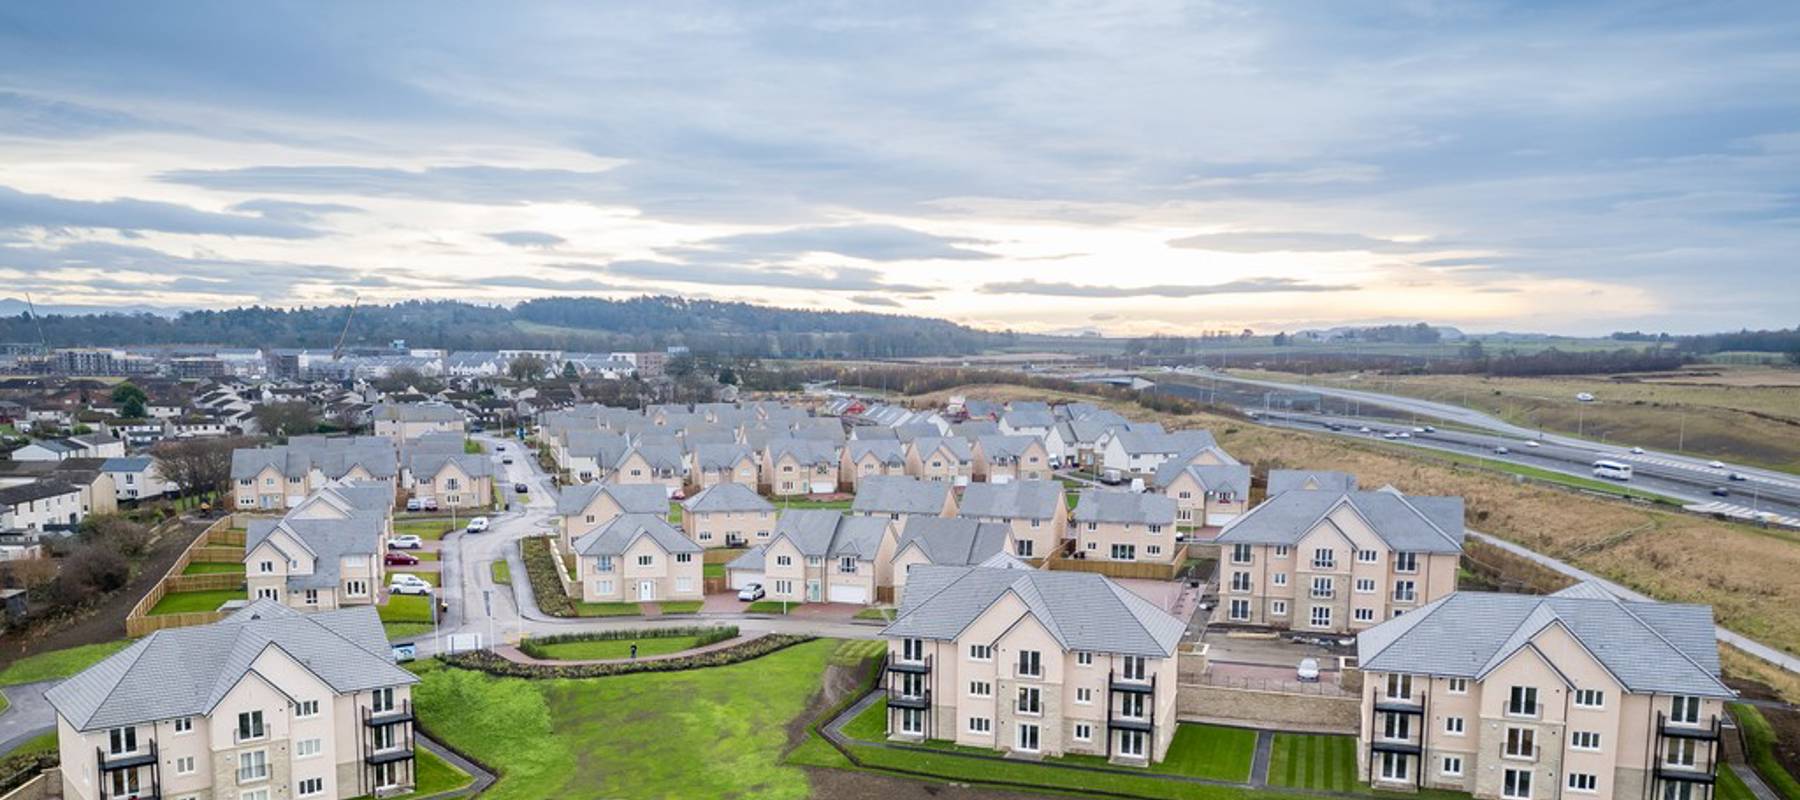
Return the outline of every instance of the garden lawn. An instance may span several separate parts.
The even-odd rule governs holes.
[[[784,615],[792,608],[799,604],[780,601],[763,600],[750,603],[744,610],[749,613]]]
[[[430,633],[434,629],[430,623],[408,622],[384,622],[383,627],[387,638],[391,641],[411,638]]]
[[[0,673],[0,687],[70,677],[131,644],[133,639],[120,639],[114,641],[85,645],[40,653],[16,661]]]
[[[821,509],[850,510],[853,501],[849,499],[829,500],[790,499],[773,499],[772,501],[780,510],[795,509]]]
[[[643,611],[639,604],[622,602],[598,603],[579,602],[574,604],[578,617],[611,617],[634,616],[642,615]]]
[[[394,525],[394,535],[416,535],[426,540],[439,540],[452,529],[449,519],[432,519],[430,520],[418,520],[396,521]]]
[[[682,615],[697,614],[703,607],[703,601],[663,601],[658,603],[658,607],[663,615]]]
[[[431,599],[430,595],[390,595],[387,603],[379,607],[379,617],[384,622],[392,622],[431,623],[432,619]]]
[[[853,619],[864,620],[891,621],[892,614],[895,613],[893,609],[871,607],[873,608],[866,608],[855,613]]]
[[[247,598],[245,590],[240,589],[184,592],[173,592],[165,594],[161,599],[147,614],[154,616],[173,614],[217,611],[222,604],[232,600],[242,600]]]
[[[388,800],[415,800],[456,790],[468,785],[474,780],[472,776],[423,747],[416,747],[415,754],[416,782],[414,791]]]
[[[240,562],[192,562],[182,571],[183,575],[245,573],[245,565]]]
[[[423,678],[412,694],[424,728],[434,736],[500,771],[501,777],[484,798],[536,800],[547,797],[750,797],[786,800],[806,799],[811,789],[803,769],[781,764],[784,726],[804,711],[808,699],[817,689],[836,642],[824,640],[800,644],[752,661],[724,667],[588,679],[532,680],[505,678],[428,663],[413,668]]]
[[[1356,765],[1356,737],[1343,735],[1278,733],[1274,737],[1268,778],[1270,786],[1321,791],[1330,791],[1363,794],[1376,793],[1367,785],[1359,782],[1359,772]],[[1425,789],[1411,796],[1425,800],[1450,800],[1454,798],[1467,799],[1467,794],[1438,790]]]
[[[543,657],[558,660],[586,660],[623,659],[631,657],[631,646],[635,643],[638,647],[637,654],[639,658],[668,654],[695,647],[699,637],[690,636],[656,637],[638,639],[623,639],[563,642],[535,646],[544,653]]]
[[[726,577],[726,565],[723,563],[708,563],[703,565],[703,578],[722,578]]]
[[[395,566],[388,568],[389,574],[403,573],[413,575],[423,580],[434,587],[440,585],[440,574],[436,572],[416,572],[406,567]]]

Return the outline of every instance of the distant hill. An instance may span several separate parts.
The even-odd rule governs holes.
[[[1013,333],[983,331],[939,319],[855,311],[829,312],[647,295],[633,299],[556,298],[527,301],[512,308],[447,301],[417,301],[357,308],[349,329],[348,346],[382,346],[401,338],[412,346],[467,350],[544,347],[578,351],[642,350],[683,344],[698,352],[751,356],[890,357],[968,354],[1011,343]],[[350,315],[349,306],[283,309],[256,306],[225,310],[201,310],[167,313],[42,314],[43,335],[52,347],[153,345],[160,344],[332,348]],[[28,313],[0,317],[0,342],[37,342],[39,333]]]

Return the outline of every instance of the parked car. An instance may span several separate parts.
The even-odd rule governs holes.
[[[506,452],[506,444],[496,444],[495,448],[496,452]]]
[[[423,500],[420,498],[414,497],[416,498],[409,498],[406,504],[406,510],[410,512],[415,512],[423,509]]]
[[[502,459],[502,463],[505,465],[511,465],[515,462],[510,456]]]
[[[1296,676],[1297,680],[1303,682],[1318,682],[1320,678],[1319,664],[1316,658],[1304,658],[1299,663]]]
[[[1711,492],[1712,495],[1718,497],[1730,497],[1730,492],[1727,487],[1715,487]]]
[[[410,554],[401,551],[391,550],[385,554],[384,563],[388,566],[410,566],[418,564],[420,559]]]
[[[484,516],[477,516],[469,520],[465,529],[469,533],[478,533],[487,531],[490,526],[490,520]]]
[[[389,550],[422,549],[422,538],[416,535],[407,534],[391,537],[387,540],[387,546]]]
[[[525,483],[519,482],[514,484],[514,491],[519,494],[527,494],[529,491],[529,486]]]
[[[670,499],[674,501],[679,501],[687,499],[683,489],[678,488],[670,495]]]
[[[438,501],[436,497],[427,497],[423,499],[423,510],[428,511],[437,511],[439,507]]]
[[[1507,446],[1502,445],[1494,447],[1494,453],[1503,455],[1510,453],[1510,449]]]
[[[1100,478],[1101,483],[1109,485],[1117,485],[1123,483],[1123,476],[1120,470],[1113,468],[1109,468],[1102,471]]]
[[[765,596],[765,592],[763,586],[759,583],[750,583],[741,588],[738,594],[738,599],[747,602],[759,600]]]
[[[391,577],[389,589],[390,593],[400,595],[429,595],[432,590],[431,584],[415,575],[407,573],[396,573]]]

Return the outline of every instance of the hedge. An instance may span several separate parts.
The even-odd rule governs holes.
[[[28,781],[44,770],[58,766],[60,760],[58,751],[42,752],[15,754],[0,760],[0,795],[10,792]]]
[[[691,636],[696,639],[694,647],[698,648],[737,637],[739,631],[736,626],[693,626],[685,627],[615,630],[558,634],[527,638],[519,644],[520,651],[534,658],[551,659],[541,648],[547,645],[574,642],[687,637]]]
[[[758,658],[786,648],[813,640],[818,637],[786,634],[768,634],[739,645],[699,654],[674,658],[598,664],[573,665],[523,664],[506,659],[487,651],[475,651],[438,656],[442,661],[451,666],[485,672],[494,676],[538,679],[602,677],[643,672],[667,672],[724,666]]]
[[[561,568],[552,554],[548,537],[529,537],[521,540],[520,546],[531,589],[539,607],[546,614],[563,617],[576,617],[577,613],[574,604],[565,591],[558,572]]]

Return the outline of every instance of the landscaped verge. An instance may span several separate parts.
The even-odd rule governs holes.
[[[42,652],[16,661],[0,673],[0,687],[69,677],[86,669],[131,644],[134,639],[117,640]]]
[[[1790,800],[1800,800],[1800,783],[1784,766],[1774,752],[1776,737],[1774,729],[1757,708],[1747,704],[1735,703],[1729,705],[1729,710],[1741,729],[1746,749],[1746,757],[1750,764],[1768,785],[1778,794]]]
[[[553,554],[548,537],[531,537],[520,540],[521,555],[525,566],[530,587],[540,610],[553,616],[572,617],[577,616],[575,605],[565,592],[562,581],[557,572],[561,568]]]
[[[789,647],[811,641],[817,637],[780,634],[769,634],[734,646],[691,656],[601,664],[561,665],[522,664],[486,651],[477,651],[439,656],[442,661],[451,666],[484,672],[495,676],[539,679],[600,677],[645,672],[668,672],[724,666],[761,657]]]
[[[519,645],[520,651],[533,658],[548,660],[593,660],[631,657],[631,645],[638,645],[637,657],[655,656],[703,647],[734,638],[739,634],[736,626],[701,626],[693,627],[603,631],[551,635],[525,639]]]
[[[40,772],[58,765],[59,759],[56,734],[52,732],[28,741],[0,760],[0,795],[4,795],[30,780]]]

